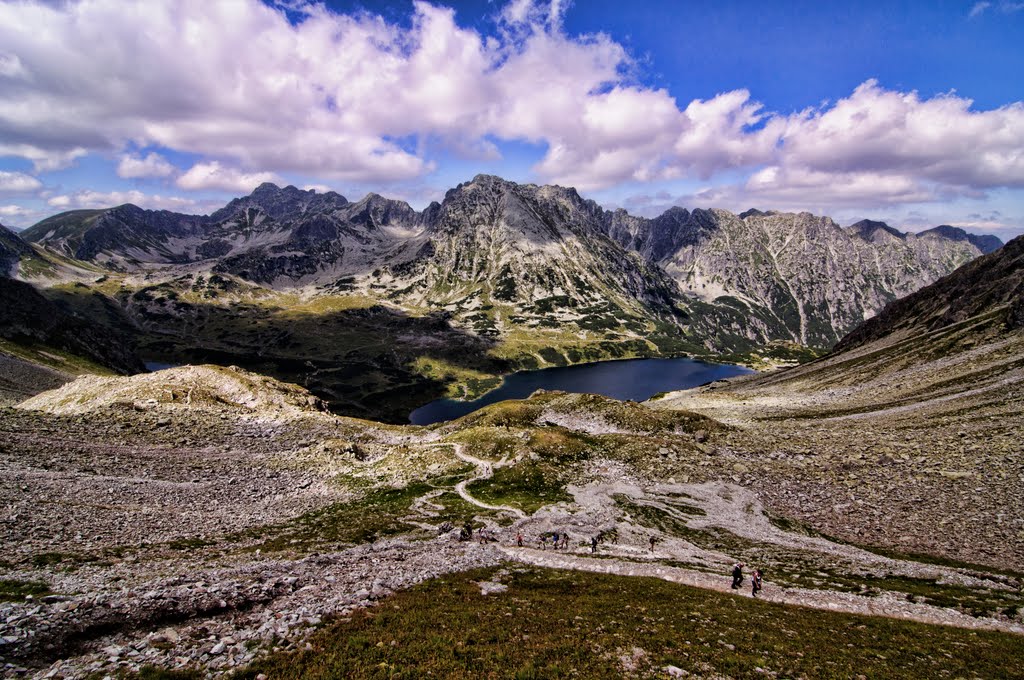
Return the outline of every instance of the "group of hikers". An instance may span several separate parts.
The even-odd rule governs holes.
[[[733,566],[732,575],[732,589],[739,589],[742,585],[744,579],[743,574],[744,563],[738,562]],[[752,592],[752,597],[757,597],[758,593],[762,590],[762,580],[763,574],[761,569],[754,569],[751,576]]]
[[[554,550],[568,550],[570,538],[568,533],[560,530],[542,532],[537,539],[538,548],[546,551],[549,545]],[[618,531],[614,528],[601,531],[590,539],[591,552],[596,553],[599,545],[607,541],[618,544]],[[742,587],[744,579],[743,569],[746,565],[742,561],[733,565],[732,574],[732,589],[736,590]],[[751,574],[752,597],[756,597],[762,589],[762,583],[763,573],[761,569],[754,569]],[[476,531],[477,538],[481,544],[499,541],[493,530],[481,528]],[[467,521],[460,530],[459,541],[467,541],[473,539],[474,531],[472,524]],[[516,547],[525,547],[526,541],[522,530],[518,530],[516,534]],[[649,540],[650,551],[653,553],[659,538],[652,536]],[[446,522],[441,531],[451,530],[451,524]]]

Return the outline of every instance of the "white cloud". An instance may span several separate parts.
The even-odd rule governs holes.
[[[992,3],[984,0],[976,2],[972,7],[969,13],[969,18],[974,18],[984,13],[988,9],[992,6]]]
[[[122,154],[116,170],[118,176],[124,178],[159,178],[171,176],[176,173],[176,168],[162,156],[154,152],[150,152],[144,158],[133,154]]]
[[[42,188],[42,184],[37,178],[20,172],[4,171],[0,171],[0,193],[26,193],[36,191]]]
[[[0,207],[0,216],[5,217],[18,217],[27,215],[31,212],[20,205],[4,205]]]
[[[100,192],[89,190],[84,190],[71,193],[53,196],[47,200],[47,205],[60,210],[107,208],[130,203],[142,208],[159,210],[190,211],[195,209],[198,204],[194,200],[178,197],[145,194],[136,190],[124,191]]]
[[[326,185],[322,184],[308,184],[302,186],[301,189],[305,191],[309,191],[311,190],[321,194],[330,192],[335,190],[330,187]]]
[[[988,111],[971,111],[972,101],[949,93],[923,101],[916,92],[904,93],[885,90],[874,81],[868,81],[858,87],[851,96],[840,100],[827,110],[806,112],[789,118],[779,156],[783,164],[799,166],[823,172],[878,172],[903,174],[953,187],[987,188],[1000,186],[1024,187],[1024,103],[1016,103]]]
[[[207,163],[197,163],[178,179],[176,183],[180,188],[191,190],[206,190],[211,189],[235,192],[250,192],[261,183],[280,181],[273,173],[245,173],[233,168],[223,166],[218,162],[214,161]]]
[[[533,169],[540,179],[592,190],[624,183],[691,177],[707,179],[729,169],[755,173],[750,182],[718,191],[781,199],[804,193],[884,204],[978,193],[997,187],[1024,187],[1024,105],[1017,103],[987,111],[973,111],[971,101],[951,93],[934,97],[887,90],[870,80],[836,103],[796,113],[767,111],[744,89],[680,104],[667,90],[641,86],[633,76],[637,66],[622,45],[603,34],[569,36],[561,29],[565,1],[511,0],[499,10],[498,34],[491,36],[457,25],[454,10],[415,1],[409,27],[369,13],[336,14],[321,4],[291,1],[286,7],[304,17],[293,24],[281,9],[255,0],[220,3],[191,0],[24,2],[0,4],[0,68],[10,73],[0,103],[0,154],[29,158],[39,171],[65,166],[89,151],[121,153],[120,175],[172,177],[176,171],[159,155],[130,156],[128,148],[167,148],[200,156],[195,165],[176,180],[180,188],[246,191],[280,173],[295,173],[328,182],[412,182],[434,169],[426,150],[439,148],[472,157],[492,158],[499,154],[495,142],[514,140],[546,145],[547,151]],[[991,5],[993,10],[1011,11],[1012,2]]]

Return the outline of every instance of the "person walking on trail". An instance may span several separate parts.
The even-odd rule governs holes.
[[[593,536],[591,540],[591,545],[592,553],[597,553],[598,538],[597,536]]]
[[[755,569],[752,573],[752,597],[756,597],[762,588],[762,573],[760,569]]]
[[[658,539],[656,537],[652,536],[649,540],[650,544],[650,552],[654,553],[656,543]]]
[[[569,545],[569,535],[563,531],[562,536],[562,548],[564,549],[568,549]]]
[[[521,531],[520,530],[517,534],[516,539],[517,547],[523,547],[523,535]]]
[[[743,579],[743,571],[744,563],[736,563],[733,568],[732,573],[732,589],[737,589],[741,586]]]

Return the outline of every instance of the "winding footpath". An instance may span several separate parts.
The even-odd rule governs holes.
[[[467,485],[477,481],[490,478],[493,474],[495,468],[500,468],[510,463],[504,459],[497,462],[487,461],[465,453],[463,444],[446,442],[428,445],[435,447],[452,447],[455,456],[463,461],[474,465],[477,469],[475,475],[457,483],[454,490],[461,498],[471,504],[484,509],[511,513],[521,520],[527,517],[526,513],[517,508],[509,506],[488,504],[473,497],[466,489]]]
[[[955,610],[908,601],[903,593],[883,592],[871,597],[838,591],[785,587],[765,581],[759,599],[779,603],[849,614],[883,617],[978,630],[994,630],[1024,635],[1024,625],[1006,620],[973,617]],[[749,585],[738,591],[731,589],[728,576],[708,572],[665,565],[655,561],[635,561],[617,556],[594,558],[579,553],[542,550],[501,544],[495,547],[510,560],[539,567],[600,573],[631,577],[651,577],[689,586],[744,597]],[[480,459],[466,453],[462,444],[454,443],[439,444],[435,446],[451,446],[459,459],[476,467],[476,474],[458,483],[454,489],[462,499],[480,508],[511,513],[521,520],[527,519],[527,514],[515,507],[488,504],[473,497],[466,489],[467,484],[492,477],[494,469],[509,464],[505,459],[495,462]],[[816,540],[800,536],[801,542]]]

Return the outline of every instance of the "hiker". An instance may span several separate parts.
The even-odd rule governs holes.
[[[465,540],[471,539],[473,535],[473,529],[472,525],[470,521],[465,521],[463,528],[463,532],[465,535]]]
[[[521,531],[518,531],[517,534],[516,539],[517,547],[523,547],[523,535]]]
[[[547,535],[546,533],[542,533],[539,538],[539,541],[543,550],[546,550],[547,540]]]
[[[743,574],[742,570],[745,565],[742,563],[736,563],[733,568],[732,573],[732,589],[738,589],[742,583],[743,579]]]
[[[593,536],[591,540],[591,543],[592,553],[597,553],[598,538],[597,536]]]
[[[569,535],[563,531],[562,536],[562,548],[564,549],[568,549],[569,545]]]
[[[653,536],[649,538],[650,546],[650,552],[654,552],[657,539],[657,538]]]
[[[752,573],[752,597],[757,597],[758,592],[760,592],[762,588],[762,573],[760,569],[755,569]]]

